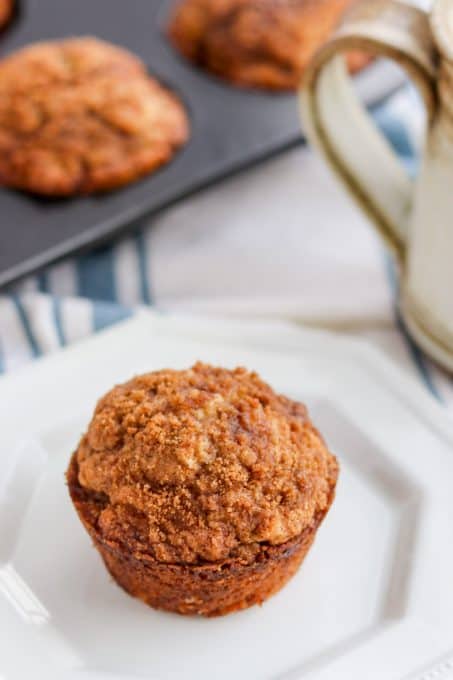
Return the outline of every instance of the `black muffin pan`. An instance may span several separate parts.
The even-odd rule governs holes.
[[[93,35],[123,46],[140,56],[152,72],[179,95],[188,109],[191,125],[191,138],[186,147],[167,165],[155,173],[122,189],[101,195],[60,200],[48,200],[0,188],[0,285],[4,285],[57,259],[106,240],[123,230],[136,224],[139,218],[157,211],[192,192],[300,142],[302,137],[295,96],[255,92],[235,88],[195,68],[174,52],[163,31],[172,5],[168,0],[18,0],[18,10],[12,23],[0,36],[0,57],[31,42],[72,36]],[[375,64],[357,79],[367,104],[378,102],[401,84],[401,76],[386,64]]]

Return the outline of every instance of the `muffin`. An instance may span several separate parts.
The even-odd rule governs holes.
[[[60,196],[107,191],[136,180],[168,162],[179,147],[187,140],[189,132],[187,117],[180,101],[149,75],[140,59],[123,49],[97,39],[88,37],[33,44],[0,61],[0,184],[38,194]]]
[[[337,462],[310,421],[304,405],[277,394],[255,374],[242,368],[229,370],[199,363],[187,370],[164,370],[142,375],[112,389],[98,403],[89,427],[71,458],[67,474],[69,492],[79,516],[115,581],[129,593],[155,608],[186,614],[216,616],[259,604],[282,587],[297,570],[333,500],[338,471]]]
[[[14,0],[0,0],[0,30],[5,27],[8,23],[12,15],[14,8]]]
[[[294,90],[298,88],[305,68],[316,50],[329,37],[345,10],[358,0],[182,0],[173,13],[168,28],[169,37],[174,46],[188,59],[199,66],[237,85],[274,90]],[[361,68],[370,60],[364,54],[354,53],[351,57],[350,67],[355,71]]]

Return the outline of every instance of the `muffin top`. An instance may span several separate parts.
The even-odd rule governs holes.
[[[0,183],[35,193],[59,196],[109,190],[138,178],[170,159],[174,152],[188,138],[188,122],[183,107],[176,98],[148,74],[140,59],[123,49],[97,39],[85,37],[51,42],[36,43],[13,54],[0,62]]]
[[[114,388],[99,401],[87,432],[83,437],[76,453],[79,484],[101,504],[96,527],[104,539],[116,542],[137,555],[146,555],[165,563],[192,564],[240,559],[246,562],[253,560],[263,545],[279,545],[295,537],[312,524],[329,503],[338,472],[336,461],[311,423],[303,405],[277,394],[255,374],[242,368],[228,370],[198,363],[189,370],[164,370],[139,376]]]
[[[171,18],[169,25],[169,37],[182,54],[202,67],[228,79],[236,84],[267,89],[292,90],[299,86],[305,67],[317,49],[330,35],[346,9],[358,0],[181,0]],[[366,58],[356,54],[352,65],[356,69],[366,64]]]

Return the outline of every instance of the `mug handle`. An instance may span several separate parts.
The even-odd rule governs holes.
[[[318,52],[306,72],[300,94],[300,101],[305,131],[309,140],[319,148],[358,204],[372,220],[380,233],[402,262],[404,258],[406,238],[413,197],[413,184],[403,166],[388,142],[378,130],[356,96],[340,52],[358,50],[393,59],[405,70],[419,90],[427,110],[429,124],[433,121],[437,106],[436,78],[439,55],[431,32],[428,13],[396,0],[361,0],[346,16],[334,35]]]

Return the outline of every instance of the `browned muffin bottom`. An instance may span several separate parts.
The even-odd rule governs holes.
[[[327,40],[346,9],[359,0],[182,0],[175,10],[169,24],[168,33],[171,41],[184,56],[201,67],[238,85],[277,90],[295,90],[299,86],[305,67],[319,46]],[[363,67],[370,59],[365,55],[354,53],[351,57],[350,66],[354,71]]]
[[[15,3],[14,4],[14,0],[0,0],[0,30],[6,26],[10,19],[12,15]]]
[[[98,404],[89,427],[71,460],[67,475],[70,494],[81,519],[116,581],[132,594],[155,607],[187,614],[217,615],[259,603],[281,587],[295,571],[311,545],[317,529],[333,499],[338,470],[335,458],[331,455],[300,404],[277,394],[254,374],[242,369],[230,371],[199,364],[186,371],[165,370],[140,376],[110,391]]]
[[[39,194],[58,196],[106,191],[128,183],[152,171],[168,161],[188,137],[188,121],[181,102],[146,73],[145,67],[139,59],[125,50],[94,38],[85,37],[52,42],[37,43],[19,51],[0,62],[0,184]]]

